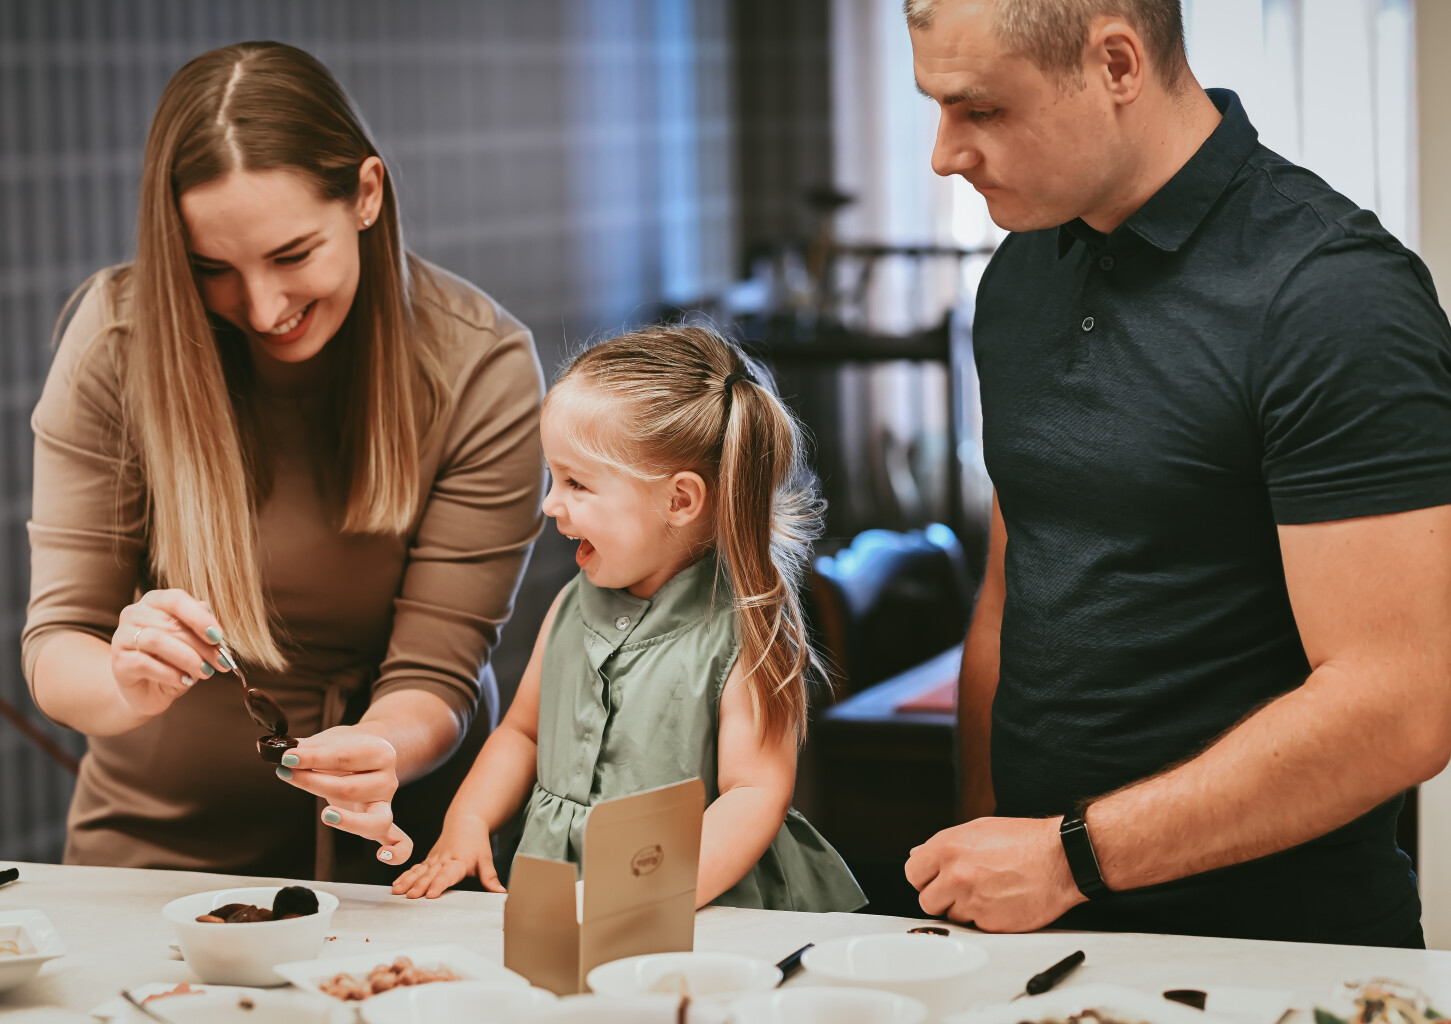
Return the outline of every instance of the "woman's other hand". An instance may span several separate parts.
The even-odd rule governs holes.
[[[472,815],[448,816],[439,839],[424,861],[412,867],[393,883],[392,892],[414,899],[424,896],[431,899],[437,898],[447,889],[470,875],[477,875],[486,891],[501,893],[506,891],[498,879],[493,860],[488,827],[482,819]]]
[[[137,602],[123,609],[111,641],[110,667],[122,700],[136,712],[149,718],[161,714],[199,679],[233,668],[216,646],[224,638],[219,625],[207,606],[181,589],[150,590]]]
[[[396,749],[388,740],[357,726],[338,726],[300,740],[298,746],[285,753],[277,773],[280,778],[329,802],[321,817],[329,825],[380,843],[377,858],[386,863],[401,864],[411,857],[413,842],[394,822],[391,802],[399,786]]]

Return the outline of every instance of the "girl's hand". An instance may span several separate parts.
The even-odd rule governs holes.
[[[233,668],[215,646],[224,638],[219,625],[208,607],[181,589],[148,591],[139,601],[123,609],[111,642],[110,667],[122,700],[138,713],[149,718],[161,714],[199,679]]]
[[[285,753],[276,774],[295,786],[329,801],[321,817],[326,824],[380,843],[377,858],[386,863],[403,863],[412,855],[413,841],[394,824],[391,801],[399,785],[394,746],[383,738],[356,726],[338,726],[300,740],[298,746]]]
[[[501,893],[506,891],[498,879],[493,861],[488,827],[481,819],[473,816],[446,817],[442,834],[425,861],[412,867],[394,882],[392,889],[393,894],[405,894],[412,900],[423,896],[434,899],[467,876],[477,875],[486,891]]]

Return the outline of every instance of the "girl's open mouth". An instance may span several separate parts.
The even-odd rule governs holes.
[[[576,562],[582,568],[595,550],[594,546],[587,539],[581,539],[576,554]]]

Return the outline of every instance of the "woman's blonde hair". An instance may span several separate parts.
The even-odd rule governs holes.
[[[265,596],[258,556],[257,512],[271,489],[270,469],[253,404],[253,369],[246,341],[239,331],[206,312],[194,277],[178,200],[185,191],[235,172],[286,169],[308,181],[326,201],[354,202],[359,192],[361,164],[379,153],[342,87],[318,60],[298,48],[274,42],[246,42],[214,50],[195,58],[174,75],[161,97],[147,140],[141,188],[135,262],[101,283],[130,297],[130,310],[107,326],[123,333],[121,370],[124,435],[147,481],[150,568],[159,585],[180,588],[209,603],[239,657],[275,671],[287,664]],[[420,446],[446,413],[449,396],[442,359],[415,294],[422,268],[404,250],[393,183],[384,175],[382,208],[372,227],[359,235],[360,277],[353,306],[330,346],[340,346],[341,361],[326,402],[333,435],[324,439],[325,458],[343,532],[406,533],[418,507]]]
[[[545,408],[567,406],[566,434],[582,455],[641,480],[659,480],[686,469],[700,473],[714,494],[714,545],[731,587],[746,681],[759,731],[766,736],[789,730],[804,740],[807,714],[806,673],[821,670],[809,640],[798,596],[812,541],[819,533],[824,506],[805,462],[802,428],[774,391],[762,369],[714,330],[700,325],[663,325],[624,334],[579,354],[546,397]]]

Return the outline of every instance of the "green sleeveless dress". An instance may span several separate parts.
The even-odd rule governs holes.
[[[565,588],[545,648],[541,682],[536,785],[529,801],[519,853],[581,863],[585,820],[592,804],[698,776],[705,785],[707,805],[719,796],[717,765],[718,711],[722,689],[737,657],[736,629],[728,584],[713,555],[673,576],[649,601],[625,591],[594,587],[582,572]],[[865,905],[866,899],[841,857],[793,807],[761,860],[740,882],[712,902],[717,905],[797,911],[853,911]]]

